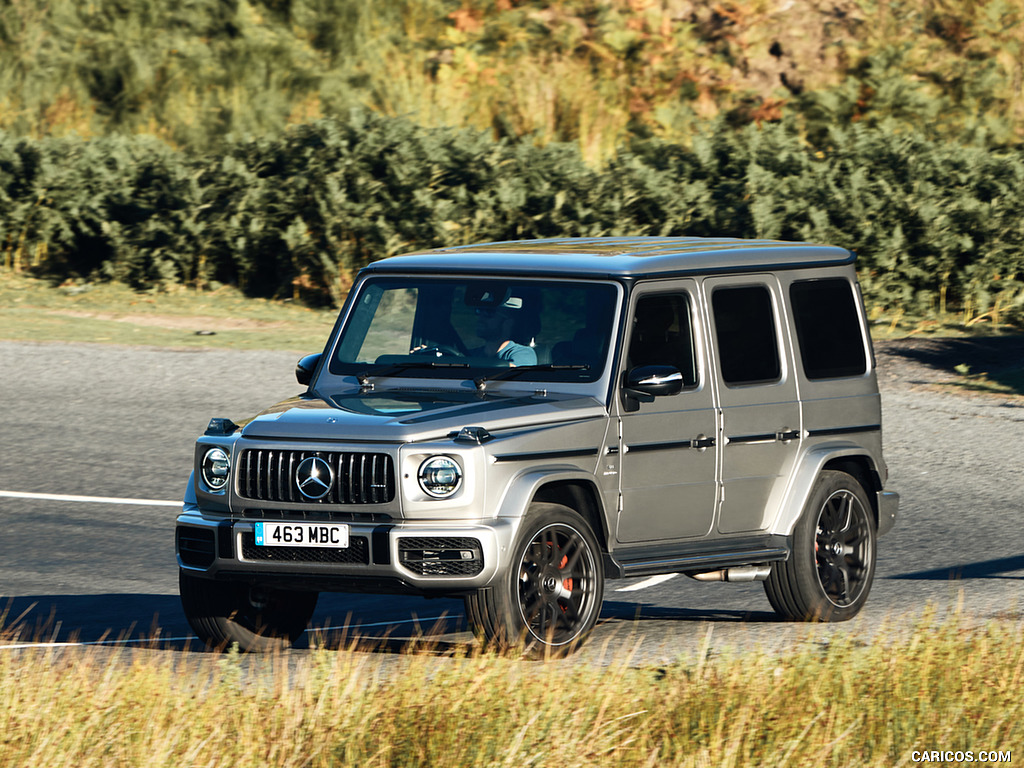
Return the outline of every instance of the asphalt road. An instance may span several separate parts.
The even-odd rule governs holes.
[[[180,499],[190,470],[193,441],[213,415],[239,419],[298,391],[292,373],[298,354],[238,351],[181,351],[105,346],[0,342],[0,389],[3,406],[0,437],[0,649],[24,642],[96,642],[120,638],[140,643],[156,637],[170,651],[196,646],[178,603],[173,505],[115,503],[133,499],[174,502]],[[927,605],[941,612],[958,608],[971,620],[1020,616],[1024,589],[1024,476],[1018,465],[1024,438],[1024,400],[939,393],[895,376],[883,376],[884,436],[892,486],[903,498],[896,530],[879,540],[877,579],[865,611],[851,623],[817,628],[777,621],[760,585],[703,584],[681,577],[608,581],[601,623],[579,659],[605,658],[625,649],[645,663],[663,663],[708,649],[781,649],[799,642],[818,642],[837,631],[863,637],[912,627]],[[324,595],[313,624],[330,628],[328,643],[339,645],[356,635],[380,638],[390,648],[432,629],[437,647],[472,641],[462,624],[462,601],[351,595]],[[4,492],[108,498],[104,502],[10,497]]]

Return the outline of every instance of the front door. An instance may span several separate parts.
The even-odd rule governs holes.
[[[679,280],[636,291],[631,300],[627,353],[619,371],[619,382],[632,367],[651,365],[673,366],[683,374],[683,388],[680,394],[651,398],[646,402],[616,398],[620,430],[619,461],[621,503],[616,538],[623,543],[672,540],[704,536],[711,532],[715,513],[717,461],[716,443],[717,419],[711,384],[706,377],[706,348],[698,321],[697,284],[691,280]]]

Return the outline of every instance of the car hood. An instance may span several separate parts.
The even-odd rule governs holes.
[[[605,407],[593,397],[558,393],[513,393],[503,394],[450,391],[385,390],[378,392],[344,392],[316,396],[302,395],[281,402],[263,412],[245,425],[242,432],[245,438],[296,439],[326,439],[344,441],[410,442],[443,438],[467,426],[481,426],[492,432],[601,417],[607,414]]]

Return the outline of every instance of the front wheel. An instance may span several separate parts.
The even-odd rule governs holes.
[[[574,511],[560,504],[532,504],[511,553],[511,559],[500,582],[493,587],[479,590],[466,598],[467,617],[477,635],[500,648],[523,643],[530,654],[561,652],[573,649],[583,642],[597,621],[603,598],[603,565],[597,540],[588,523]]]
[[[845,621],[856,615],[866,601],[872,584],[875,567],[876,529],[868,497],[860,483],[846,472],[825,470],[818,478],[793,535],[793,550],[788,560],[774,565],[771,574],[764,584],[768,598],[776,612],[787,619],[802,621]]]
[[[194,632],[210,649],[223,650],[236,643],[243,652],[265,652],[286,648],[296,641],[306,629],[316,607],[318,593],[268,588],[240,582],[223,582],[199,578],[182,570],[179,574],[179,589],[184,612]]]

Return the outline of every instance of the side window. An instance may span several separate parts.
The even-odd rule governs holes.
[[[647,365],[665,365],[674,367],[682,373],[685,387],[695,386],[697,382],[697,363],[693,329],[691,321],[690,298],[686,293],[641,296],[636,305],[627,363],[629,368]]]
[[[764,286],[741,286],[715,289],[712,299],[722,379],[729,385],[759,384],[776,382],[782,377],[775,318],[770,291]]]
[[[804,372],[808,379],[813,380],[859,376],[867,372],[867,362],[863,334],[853,287],[849,281],[839,278],[831,279],[794,282],[789,290]]]

